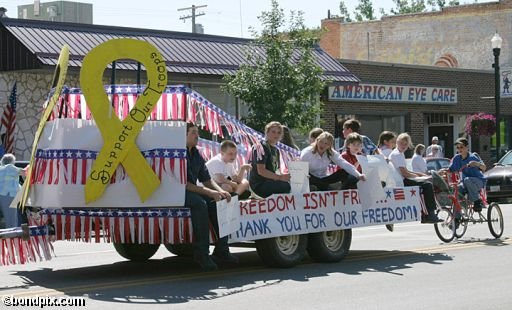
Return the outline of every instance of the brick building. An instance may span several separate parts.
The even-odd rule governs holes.
[[[320,44],[322,48],[335,58],[422,65],[430,65],[490,70],[493,58],[490,40],[496,31],[504,38],[500,60],[503,67],[512,65],[512,0],[500,0],[496,2],[478,3],[444,8],[440,11],[384,17],[380,20],[361,22],[344,23],[342,19],[338,18],[322,20],[322,27],[328,31],[322,36]]]
[[[369,136],[376,144],[380,131],[410,132],[414,144],[421,143],[429,146],[432,136],[438,136],[445,150],[446,158],[454,155],[453,141],[457,138],[465,135],[464,127],[468,114],[480,112],[495,113],[495,106],[493,98],[494,90],[494,74],[490,71],[433,67],[429,66],[405,65],[348,60],[340,61],[353,73],[361,79],[359,85],[330,86],[326,97],[322,118],[324,122],[323,127],[331,132],[339,133],[337,122],[347,117],[355,117],[362,122],[362,133]],[[509,149],[512,144],[511,128],[512,118],[512,98],[502,99],[502,126],[505,130],[502,136],[501,150]],[[487,163],[493,162],[495,157],[494,141],[489,137],[471,137],[472,149],[478,152]]]

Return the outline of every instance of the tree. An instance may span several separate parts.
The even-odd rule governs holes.
[[[286,23],[283,10],[279,8],[277,1],[272,0],[272,11],[264,12],[258,18],[264,27],[260,35],[253,31],[257,37],[253,45],[249,48],[246,58],[246,64],[242,65],[235,75],[227,75],[223,78],[227,83],[222,89],[242,100],[249,106],[248,116],[245,120],[249,126],[262,131],[266,123],[273,121],[279,121],[299,131],[304,132],[315,126],[317,117],[321,111],[320,95],[325,85],[321,78],[322,70],[315,62],[313,48],[318,41],[319,31],[306,29],[301,12],[296,13],[292,12],[287,30],[283,31]]]
[[[344,21],[347,22],[352,22],[352,20],[349,13],[347,8],[344,2],[345,1],[340,1],[340,12],[342,17],[344,17]]]
[[[371,0],[359,0],[359,2],[355,9],[355,12],[354,12],[356,20],[359,21],[370,20],[374,20],[376,19],[372,2]]]
[[[425,0],[393,0],[396,6],[396,9],[391,9],[391,13],[395,15],[406,14],[414,13],[418,13],[426,11],[426,9]],[[437,1],[440,2],[439,0]]]
[[[439,10],[443,9],[446,5],[446,0],[428,0],[428,4],[432,6],[432,10]],[[448,2],[448,6],[456,6],[460,5],[460,1],[456,0],[451,0]],[[475,0],[475,4],[477,1]]]

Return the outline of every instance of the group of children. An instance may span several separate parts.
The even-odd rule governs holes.
[[[290,175],[282,170],[280,154],[277,144],[282,140],[284,128],[279,122],[269,122],[265,128],[265,139],[259,144],[253,145],[251,163],[242,165],[237,171],[234,166],[237,155],[237,145],[231,141],[222,141],[220,154],[205,162],[197,150],[198,136],[198,128],[192,124],[187,124],[187,180],[185,206],[190,207],[195,239],[194,244],[194,260],[205,270],[216,270],[218,264],[237,264],[239,259],[230,253],[226,237],[218,239],[212,257],[209,256],[209,232],[208,218],[213,224],[214,228],[218,231],[215,202],[224,199],[230,200],[232,195],[246,193],[248,189],[255,195],[265,198],[273,194],[290,193]],[[310,131],[309,138],[310,145],[303,149],[300,154],[300,159],[309,163],[309,180],[312,190],[327,190],[337,183],[341,183],[341,189],[356,188],[357,182],[366,180],[356,156],[379,154],[385,157],[401,177],[405,186],[419,186],[424,199],[421,223],[435,223],[440,221],[436,214],[436,204],[432,182],[423,177],[426,173],[411,171],[406,167],[405,151],[412,147],[411,137],[406,133],[396,134],[389,131],[381,132],[377,146],[367,137],[358,133],[360,128],[359,121],[352,119],[344,122],[343,126],[344,146],[338,151],[334,149],[334,136],[318,127]],[[474,201],[474,210],[478,212],[484,207],[477,194],[485,182],[482,172],[486,167],[478,156],[469,152],[468,141],[460,137],[455,143],[459,152],[453,159],[449,171],[462,171],[461,188],[460,192],[467,193],[470,200]],[[197,181],[203,182],[204,187],[197,186]],[[386,225],[391,232],[393,225]],[[416,148],[417,155],[423,151]],[[331,164],[338,168],[333,170]]]
[[[314,128],[309,135],[310,145],[303,149],[300,154],[300,160],[309,162],[309,182],[312,190],[327,190],[331,188],[348,189],[357,188],[357,182],[367,180],[355,155],[369,155],[380,154],[392,163],[397,172],[403,179],[405,186],[419,186],[423,194],[426,206],[422,220],[423,224],[439,222],[435,212],[436,207],[432,183],[419,178],[426,174],[407,169],[404,152],[412,147],[411,138],[406,132],[398,135],[390,131],[385,131],[380,134],[378,144],[374,144],[369,137],[359,134],[361,125],[359,121],[354,119],[344,121],[342,131],[345,142],[343,147],[338,151],[334,149],[334,136],[320,128]],[[257,196],[265,198],[273,194],[290,193],[290,175],[283,172],[280,166],[281,160],[277,144],[282,139],[284,128],[279,122],[271,122],[265,126],[265,140],[259,145],[253,146],[251,164],[242,165],[236,172],[233,165],[237,154],[236,144],[230,141],[224,141],[221,145],[221,153],[209,160],[206,164],[213,179],[226,191],[240,195],[249,189]],[[330,167],[331,163],[338,167],[333,171]],[[247,172],[248,180],[243,177]]]

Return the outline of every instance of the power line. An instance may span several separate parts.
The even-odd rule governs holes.
[[[182,8],[178,9],[178,11],[191,10],[191,14],[190,15],[182,16],[181,15],[180,20],[184,20],[184,23],[186,19],[191,18],[192,20],[192,33],[196,33],[196,27],[195,18],[201,16],[205,15],[205,13],[204,12],[198,13],[196,13],[196,9],[207,7],[207,5],[203,5],[197,6],[193,5],[190,7],[186,8]]]

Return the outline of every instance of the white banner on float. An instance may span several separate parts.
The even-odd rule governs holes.
[[[46,124],[37,148],[33,170],[33,181],[30,188],[28,205],[46,208],[111,208],[183,206],[185,200],[186,168],[186,150],[185,146],[186,126],[185,122],[147,122],[137,136],[135,151],[140,152],[153,171],[160,179],[160,186],[145,202],[141,201],[136,189],[122,163],[117,168],[114,174],[108,178],[109,182],[104,194],[99,199],[88,204],[85,203],[85,184],[95,161],[103,146],[103,139],[94,121],[77,119],[56,119]]]
[[[308,233],[326,231],[348,229],[367,226],[419,221],[421,216],[420,192],[418,187],[401,187],[397,188],[384,188],[385,198],[374,203],[373,207],[363,210],[358,190],[312,192],[301,194],[284,194],[274,195],[262,200],[254,200],[240,201],[238,205],[238,223],[237,228],[230,236],[230,242],[234,242]]]

